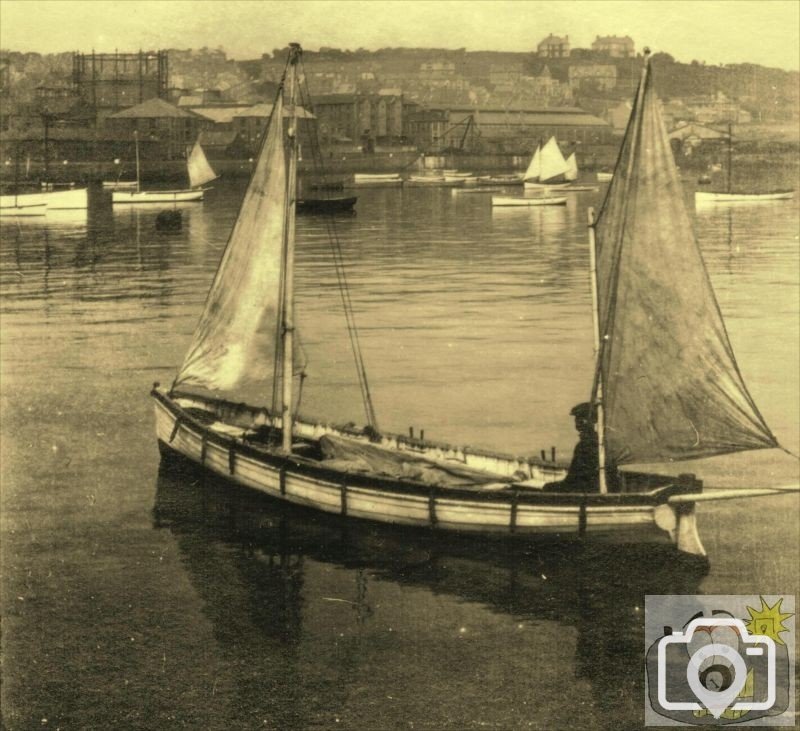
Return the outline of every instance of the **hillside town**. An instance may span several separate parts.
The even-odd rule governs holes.
[[[478,155],[528,155],[540,140],[556,133],[560,141],[586,152],[613,147],[628,123],[631,95],[640,74],[642,50],[629,36],[597,36],[589,48],[572,47],[569,36],[549,34],[527,53],[408,48],[351,51],[325,47],[304,53],[307,117],[327,158],[399,152],[460,152]],[[211,159],[246,159],[254,155],[284,69],[286,49],[277,49],[254,60],[232,60],[221,48],[98,53],[43,54],[0,51],[0,153],[7,169],[15,158],[87,162],[129,158],[134,131],[141,141],[143,159],[177,160],[185,157],[187,147],[199,139]],[[664,52],[653,56],[665,118],[677,148],[691,149],[701,143],[727,138],[726,125],[735,125],[737,139],[766,139],[796,145],[796,124],[800,114],[797,73],[747,64],[708,66],[702,62],[680,63]]]

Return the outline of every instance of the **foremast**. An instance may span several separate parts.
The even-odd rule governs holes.
[[[290,118],[288,133],[288,156],[287,192],[285,200],[285,215],[283,281],[282,324],[282,449],[287,452],[291,452],[293,420],[294,416],[293,412],[294,324],[294,260],[295,222],[297,191],[297,169],[298,149],[297,116],[298,64],[303,53],[299,43],[291,43],[286,84],[289,92]]]

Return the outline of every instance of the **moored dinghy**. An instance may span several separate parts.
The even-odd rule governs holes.
[[[138,138],[138,134],[135,138],[136,144],[136,169],[137,175],[136,190],[116,189],[112,191],[112,203],[167,203],[199,201],[203,200],[205,190],[202,186],[212,181],[218,177],[209,163],[199,142],[195,142],[187,161],[187,169],[190,185],[190,189],[170,190],[141,190],[141,183]]]
[[[347,517],[446,530],[520,536],[549,532],[564,537],[610,537],[624,541],[670,537],[682,551],[704,554],[695,525],[694,502],[708,497],[693,476],[674,477],[623,472],[617,493],[606,486],[607,465],[691,458],[778,446],[741,381],[688,218],[657,103],[645,68],[615,180],[591,233],[590,259],[595,277],[597,367],[593,396],[598,418],[597,479],[585,478],[564,492],[548,484],[568,474],[552,462],[522,459],[379,432],[348,297],[343,295],[368,425],[362,429],[330,426],[296,417],[295,380],[304,370],[296,355],[293,293],[294,209],[297,162],[296,119],[290,119],[288,147],[284,145],[283,102],[293,108],[301,50],[294,44],[261,152],[185,359],[170,389],[154,386],[157,437],[164,456],[177,454],[227,478],[279,499]],[[235,394],[242,385],[271,383],[272,403],[268,406],[250,406],[216,394]],[[655,288],[650,271],[667,278]],[[646,263],[663,256],[672,267]]]
[[[732,151],[732,126],[729,122],[727,132],[727,182],[725,191],[695,191],[695,201],[697,205],[732,203],[747,203],[770,202],[780,200],[788,200],[794,197],[794,190],[777,190],[761,192],[734,191],[732,185],[733,160]],[[715,165],[713,172],[719,172],[720,165]],[[709,184],[711,181],[711,177],[707,175]]]
[[[566,205],[567,199],[563,196],[545,196],[533,197],[511,196],[492,196],[492,206],[499,207],[530,207],[539,206]]]

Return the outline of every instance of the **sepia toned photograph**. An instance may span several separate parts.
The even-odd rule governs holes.
[[[682,726],[798,726],[796,614],[800,577],[800,3],[780,0],[0,0],[0,727],[4,731],[150,729],[318,731],[614,730]]]

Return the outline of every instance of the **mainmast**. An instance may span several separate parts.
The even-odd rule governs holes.
[[[728,131],[728,144],[727,179],[727,192],[731,194],[732,190],[731,188],[732,182],[732,125],[729,120],[727,127]]]
[[[601,494],[607,493],[605,416],[603,370],[602,365],[605,348],[607,344],[609,323],[605,323],[604,332],[601,333],[599,303],[597,266],[596,223],[593,207],[588,209],[591,281],[593,314],[595,360],[595,383],[592,404],[596,411],[596,425],[598,440],[598,478],[599,490]],[[644,98],[644,92],[649,71],[650,49],[645,47],[643,69],[632,115],[640,114]],[[627,169],[624,173],[624,181],[630,181],[632,177],[632,167],[635,155],[629,157]],[[632,132],[634,141],[632,149],[635,149],[639,131],[637,119],[632,118],[633,126]],[[615,168],[613,185],[619,185],[622,172]],[[611,191],[610,187],[606,200]]]
[[[601,346],[599,316],[599,305],[597,271],[597,258],[594,210],[591,206],[588,210],[588,223],[590,254],[590,265],[593,323],[594,345],[596,364],[596,390],[593,406],[596,410],[596,426],[598,438],[598,470],[599,490],[601,494],[607,494],[607,483],[605,466],[606,458],[605,431],[603,396],[603,381],[601,363]]]
[[[289,90],[290,120],[288,132],[289,146],[285,225],[284,264],[284,289],[282,340],[283,361],[282,370],[282,385],[283,389],[282,408],[282,449],[287,452],[291,452],[293,420],[293,385],[294,309],[293,280],[294,258],[295,214],[297,191],[296,179],[297,175],[298,142],[297,125],[297,67],[303,50],[298,43],[291,43],[287,84]]]

